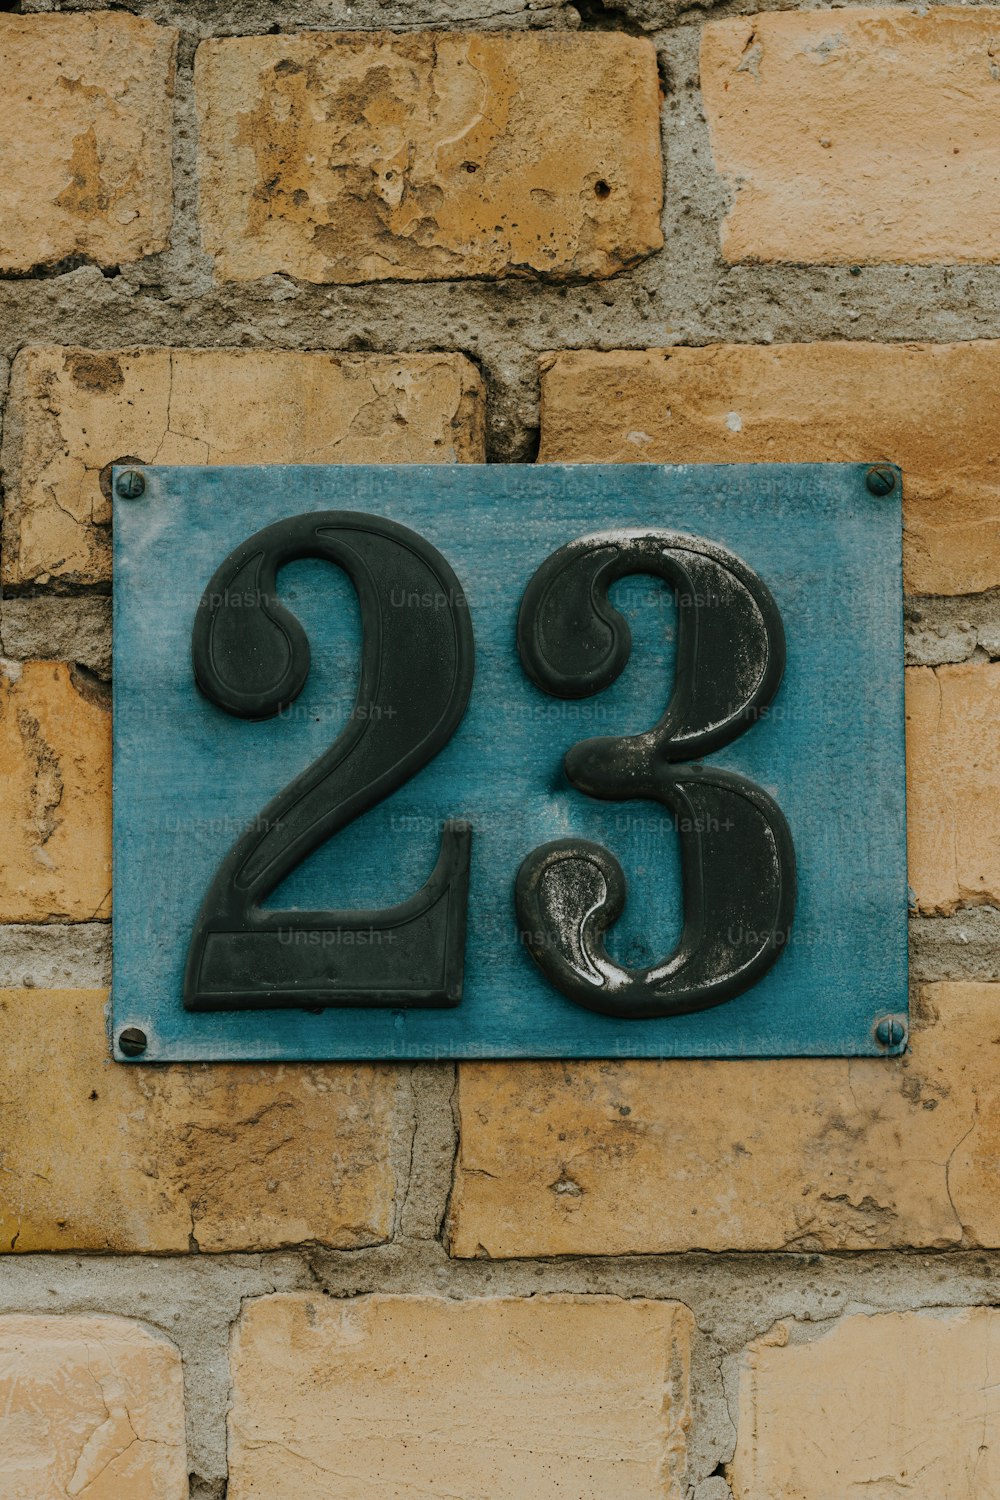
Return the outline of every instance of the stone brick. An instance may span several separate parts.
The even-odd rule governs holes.
[[[431,1297],[377,1295],[333,1302],[303,1292],[262,1298],[247,1304],[235,1332],[232,1351],[229,1500],[297,1500],[304,1494],[332,1493],[329,1476],[336,1476],[337,1492],[359,1500],[415,1495],[530,1500],[682,1500],[692,1314],[677,1303],[609,1297],[548,1296],[460,1300]]]
[[[948,915],[961,904],[1000,903],[1000,803],[996,794],[1000,776],[1000,662],[971,662],[935,668],[914,668],[907,671],[908,843],[909,878],[921,913]]]
[[[109,915],[111,896],[111,715],[103,693],[63,662],[6,662],[0,666],[0,774],[4,787],[4,851],[0,866],[0,922],[39,921],[61,918],[84,921]]]
[[[979,1307],[955,1312],[908,1312],[845,1317],[820,1334],[783,1323],[745,1352],[740,1375],[737,1447],[728,1475],[735,1500],[837,1500],[864,1495],[879,1500],[905,1495],[908,1500],[990,1500],[1000,1492],[1000,1388],[992,1378],[1000,1351],[1000,1312]]]
[[[23,350],[14,362],[3,461],[7,499],[4,534],[3,581],[7,584],[104,581],[110,578],[110,499],[99,479],[104,466],[123,456],[167,464],[231,464],[480,461],[484,458],[483,385],[476,367],[462,355],[359,356],[262,350],[148,349],[105,351],[46,347]]]
[[[996,1046],[1000,1044],[1000,985],[965,983],[926,986],[918,996],[910,1051],[900,1059],[694,1060],[465,1064],[460,1067],[461,1144],[451,1209],[451,1251],[458,1256],[612,1255],[702,1250],[866,1250],[895,1247],[943,1248],[963,1242],[1000,1247],[1000,1193],[994,1164],[1000,1145],[1000,1099],[996,1087]]]
[[[5,16],[0,31],[0,73],[4,81],[0,115],[0,178],[5,204],[0,222],[0,272],[21,272],[79,255],[106,267],[129,262],[167,247],[172,213],[172,102],[177,32],[120,12],[79,15]]]
[[[992,394],[1000,380],[1000,340],[941,345],[846,343],[841,342],[772,346],[734,345],[607,353],[584,352],[549,355],[543,361],[540,460],[579,462],[849,462],[889,459],[902,466],[904,478],[904,564],[907,586],[912,592],[957,594],[980,591],[1000,584],[1000,439]]]
[[[1000,258],[1000,206],[994,186],[1000,173],[1000,140],[995,127],[997,9],[944,7],[921,11],[889,7],[753,15],[712,22],[702,31],[701,86],[715,164],[733,196],[722,230],[722,252],[728,260],[819,262],[992,262]]]
[[[170,1341],[127,1319],[108,1316],[51,1316],[9,1315],[0,1317],[0,1491],[6,1500],[186,1500],[188,1493],[181,1353]]]
[[[106,1028],[104,991],[0,991],[4,1045],[0,1057],[0,1129],[4,1168],[0,1184],[0,1251],[185,1252],[195,1244],[203,1251],[264,1250],[311,1241],[348,1250],[386,1240],[392,1232],[396,1183],[394,1140],[410,1128],[402,1107],[399,1074],[387,1067],[363,1065],[125,1065],[111,1061]]]
[[[248,280],[279,271],[312,282],[352,283],[541,273],[551,277],[607,277],[662,245],[659,89],[653,43],[614,33],[436,33],[402,35],[317,32],[208,40],[196,53],[196,87],[201,123],[200,196],[204,244],[223,279]]]

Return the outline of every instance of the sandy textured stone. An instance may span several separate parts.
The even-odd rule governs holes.
[[[956,1312],[908,1312],[844,1317],[828,1331],[809,1337],[807,1330],[783,1323],[745,1351],[740,1375],[737,1447],[728,1476],[735,1500],[892,1500],[993,1500],[1000,1491],[1000,1387],[994,1376],[1000,1365],[1000,1312],[980,1307]]]
[[[3,857],[0,861],[0,922],[37,921],[63,917],[81,921],[109,915],[111,896],[111,707],[104,694],[64,663],[38,662],[0,662],[0,778],[4,787]]]
[[[715,165],[732,192],[732,204],[722,228],[722,251],[727,260],[917,263],[995,261],[1000,257],[1000,136],[996,129],[999,9],[934,6],[929,12],[889,6],[755,15],[709,23],[702,32],[701,85]]]
[[[171,220],[172,170],[171,144],[174,61],[177,32],[120,12],[82,15],[5,16],[0,27],[0,74],[4,79],[0,104],[0,176],[4,197],[0,228],[0,272],[17,272],[80,255],[106,267],[131,261],[167,247]]]
[[[904,472],[904,562],[907,586],[912,592],[957,594],[984,590],[1000,583],[1000,436],[993,394],[1000,380],[1000,340],[937,345],[847,343],[839,342],[777,346],[729,345],[667,350],[563,353],[543,358],[541,461],[600,462],[803,462],[893,460]]]
[[[678,1303],[608,1297],[549,1296],[465,1300],[378,1295],[331,1302],[305,1293],[261,1298],[246,1305],[233,1340],[229,1500],[295,1500],[322,1492],[362,1500],[426,1496],[497,1500],[682,1500],[692,1314]]]
[[[973,662],[935,668],[914,668],[907,671],[908,849],[909,879],[921,913],[949,915],[961,904],[1000,903],[1000,700],[1000,663]]]
[[[0,991],[0,1151],[0,1251],[79,1250],[126,1252],[180,1252],[196,1246],[204,1251],[276,1248],[311,1241],[347,1250],[382,1241],[392,1234],[396,1181],[392,1155],[394,1137],[409,1127],[403,1118],[399,1074],[390,1068],[364,1065],[123,1065],[110,1060],[103,991]]]
[[[1000,1191],[995,1168],[1000,1142],[1000,1097],[995,1084],[1000,1035],[1000,986],[969,983],[926,986],[919,997],[910,1052],[901,1059],[800,1059],[728,1061],[546,1062],[460,1065],[461,1144],[451,1211],[451,1253],[462,1257],[649,1253],[693,1250],[857,1250],[898,1247],[947,1247],[962,1241],[1000,1247]]]
[[[476,366],[459,354],[419,354],[396,357],[255,350],[156,349],[105,351],[46,347],[23,350],[14,362],[2,460],[7,499],[4,528],[3,580],[7,585],[50,581],[95,582],[110,578],[110,502],[100,483],[101,469],[119,457],[168,464],[223,464],[481,461],[484,457],[484,389]]]
[[[0,1494],[7,1500],[185,1500],[188,1494],[182,1365],[179,1351],[168,1339],[124,1318],[105,1316],[7,1316],[0,1317]]]
[[[208,40],[196,53],[196,86],[201,122],[201,209],[204,242],[222,278],[246,280],[281,271],[306,281],[350,283],[390,279],[417,280],[539,272],[554,277],[610,275],[662,245],[659,91],[653,43],[623,35],[537,31],[518,34],[440,32],[405,35],[317,32]]]

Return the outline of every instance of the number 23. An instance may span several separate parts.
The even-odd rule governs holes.
[[[445,823],[436,867],[420,891],[396,906],[367,911],[276,911],[260,904],[309,853],[411,779],[447,745],[465,714],[474,678],[474,639],[466,598],[449,564],[425,538],[395,522],[362,513],[331,511],[293,516],[254,534],[225,558],[203,594],[193,627],[193,667],[201,693],[231,715],[259,720],[285,711],[306,684],[311,656],[303,628],[276,596],[280,567],[300,558],[322,558],[343,568],[359,594],[363,639],[358,697],[346,728],[318,758],[274,797],[232,845],[213,877],[196,921],[185,973],[184,1004],[190,1010],[336,1006],[439,1007],[458,1005],[462,996],[471,832],[459,818]],[[601,693],[620,675],[632,650],[628,623],[609,601],[610,584],[629,574],[653,574],[675,588],[678,607],[677,673],[672,696],[657,724],[637,736],[586,739],[570,747],[563,762],[569,781],[584,794],[607,800],[652,799],[673,811],[680,830],[685,916],[680,943],[663,961],[640,971],[622,967],[606,951],[604,935],[624,909],[626,885],[618,860],[602,846],[582,839],[558,839],[527,854],[514,885],[518,921],[533,959],[550,983],[578,1005],[622,1020],[679,1015],[715,1006],[752,987],[777,960],[788,934],[795,907],[795,855],[781,809],[761,787],[737,773],[690,764],[746,733],[773,698],[782,678],[786,645],[779,611],[763,580],[734,553],[706,539],[655,528],[589,534],[552,553],[532,576],[521,602],[516,636],[522,665],[536,686],[560,699]]]

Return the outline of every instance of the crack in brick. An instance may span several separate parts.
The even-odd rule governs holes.
[[[39,844],[43,849],[64,820],[56,816],[62,801],[64,790],[60,761],[54,749],[44,737],[39,720],[26,710],[18,709],[17,721],[25,756],[32,768],[32,779],[29,794],[30,815]]]

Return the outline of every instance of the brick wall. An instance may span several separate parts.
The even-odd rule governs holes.
[[[1000,1256],[1000,681],[1000,11],[979,5],[750,11],[741,0],[699,10],[668,0],[356,0],[123,0],[9,0],[0,11],[0,381],[3,390],[0,730],[5,815],[0,889],[0,1494],[13,1500],[311,1500],[420,1495],[482,1500],[890,1500],[990,1500],[1000,1492],[1000,1396],[991,1375]],[[107,1059],[111,847],[109,463],[122,456],[172,463],[895,460],[904,467],[913,1044],[902,1059],[121,1068]]]

